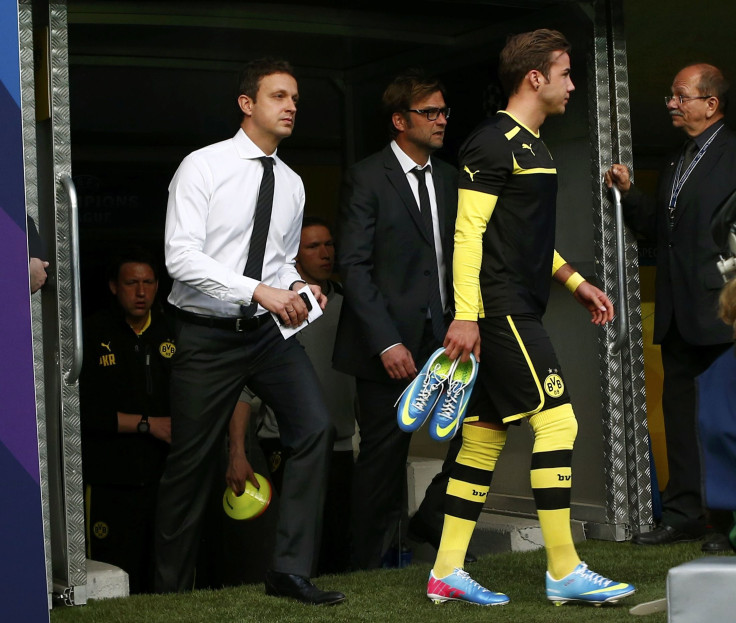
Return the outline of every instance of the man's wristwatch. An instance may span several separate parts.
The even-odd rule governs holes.
[[[150,431],[150,426],[147,415],[142,415],[141,419],[137,425],[137,432],[143,434],[148,434]]]

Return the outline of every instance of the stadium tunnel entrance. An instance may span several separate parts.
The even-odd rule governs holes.
[[[386,144],[378,103],[384,86],[398,70],[418,64],[439,75],[447,88],[452,114],[444,146],[437,156],[453,164],[461,141],[482,117],[505,104],[498,96],[495,62],[508,34],[541,27],[560,29],[571,40],[573,75],[577,87],[565,116],[547,121],[542,133],[558,165],[559,183],[557,248],[579,271],[609,293],[623,322],[598,330],[564,289],[554,287],[545,322],[563,364],[580,427],[574,460],[573,519],[585,522],[588,536],[618,540],[653,524],[646,420],[636,244],[626,231],[618,248],[612,204],[600,179],[607,163],[632,161],[626,59],[620,0],[428,1],[421,12],[409,3],[395,3],[390,13],[374,3],[293,1],[289,3],[197,2],[104,2],[20,0],[19,12],[27,206],[55,259],[56,280],[32,305],[48,591],[73,603],[85,603],[86,576],[77,383],[81,317],[94,311],[106,299],[103,257],[123,240],[141,242],[162,256],[167,185],[182,158],[192,150],[233,135],[238,119],[234,105],[236,76],[244,60],[267,55],[290,59],[299,78],[300,106],[297,130],[278,152],[305,180],[308,213],[334,219],[343,169]],[[535,513],[527,472],[532,433],[525,425],[512,431],[508,447],[497,468],[486,511],[525,515]],[[412,445],[413,455],[439,458],[446,450],[418,434]],[[162,280],[159,295],[166,296],[169,284]],[[608,347],[618,338],[618,351]]]

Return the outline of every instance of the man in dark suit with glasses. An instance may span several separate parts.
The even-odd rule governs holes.
[[[352,516],[352,567],[359,569],[380,567],[387,551],[401,541],[402,524],[406,518],[406,466],[410,437],[397,426],[395,402],[429,357],[442,343],[452,305],[451,264],[457,197],[456,169],[430,155],[442,146],[450,112],[446,104],[444,86],[435,78],[411,69],[395,78],[383,93],[383,105],[391,139],[390,145],[350,168],[345,179],[338,223],[338,264],[343,280],[345,297],[333,356],[334,367],[357,378],[361,443],[354,474]],[[442,500],[448,477],[444,470],[429,487],[427,499],[414,522],[415,532],[436,546],[441,532],[442,512],[435,513],[431,507]]]
[[[711,235],[710,224],[712,215],[736,187],[736,135],[725,125],[724,118],[727,102],[728,84],[719,68],[703,63],[685,67],[675,77],[665,103],[674,127],[682,129],[688,137],[681,149],[670,156],[661,174],[656,199],[647,197],[631,183],[630,172],[624,165],[614,164],[605,176],[607,185],[616,184],[622,194],[626,221],[635,232],[657,242],[657,276],[656,280],[654,342],[661,345],[664,379],[662,399],[669,469],[669,481],[663,496],[662,522],[655,530],[633,536],[633,544],[658,545],[701,538],[706,530],[706,517],[701,496],[700,463],[695,430],[695,380],[731,343],[731,331],[717,318],[718,296],[723,282],[716,265],[720,252]],[[722,525],[703,544],[703,551],[712,552],[729,549]],[[713,514],[710,521],[720,523]]]

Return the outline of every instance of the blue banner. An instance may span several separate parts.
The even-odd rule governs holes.
[[[0,188],[0,241],[0,291],[3,295],[3,303],[0,307],[0,452],[0,569],[0,617],[4,621],[49,622],[45,564],[33,363],[24,182],[22,129],[20,101],[20,67],[17,0],[0,0],[0,169],[3,173]]]

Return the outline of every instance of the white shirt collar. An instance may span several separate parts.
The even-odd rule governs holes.
[[[276,149],[272,154],[265,154],[248,136],[241,126],[233,139],[239,156],[244,159],[255,159],[265,156],[269,156],[276,159],[277,151]]]
[[[393,151],[398,160],[401,167],[404,173],[407,174],[412,170],[417,168],[422,169],[428,167],[430,172],[432,171],[431,158],[430,156],[427,162],[424,166],[420,166],[399,147],[395,140],[392,140],[390,144]]]

